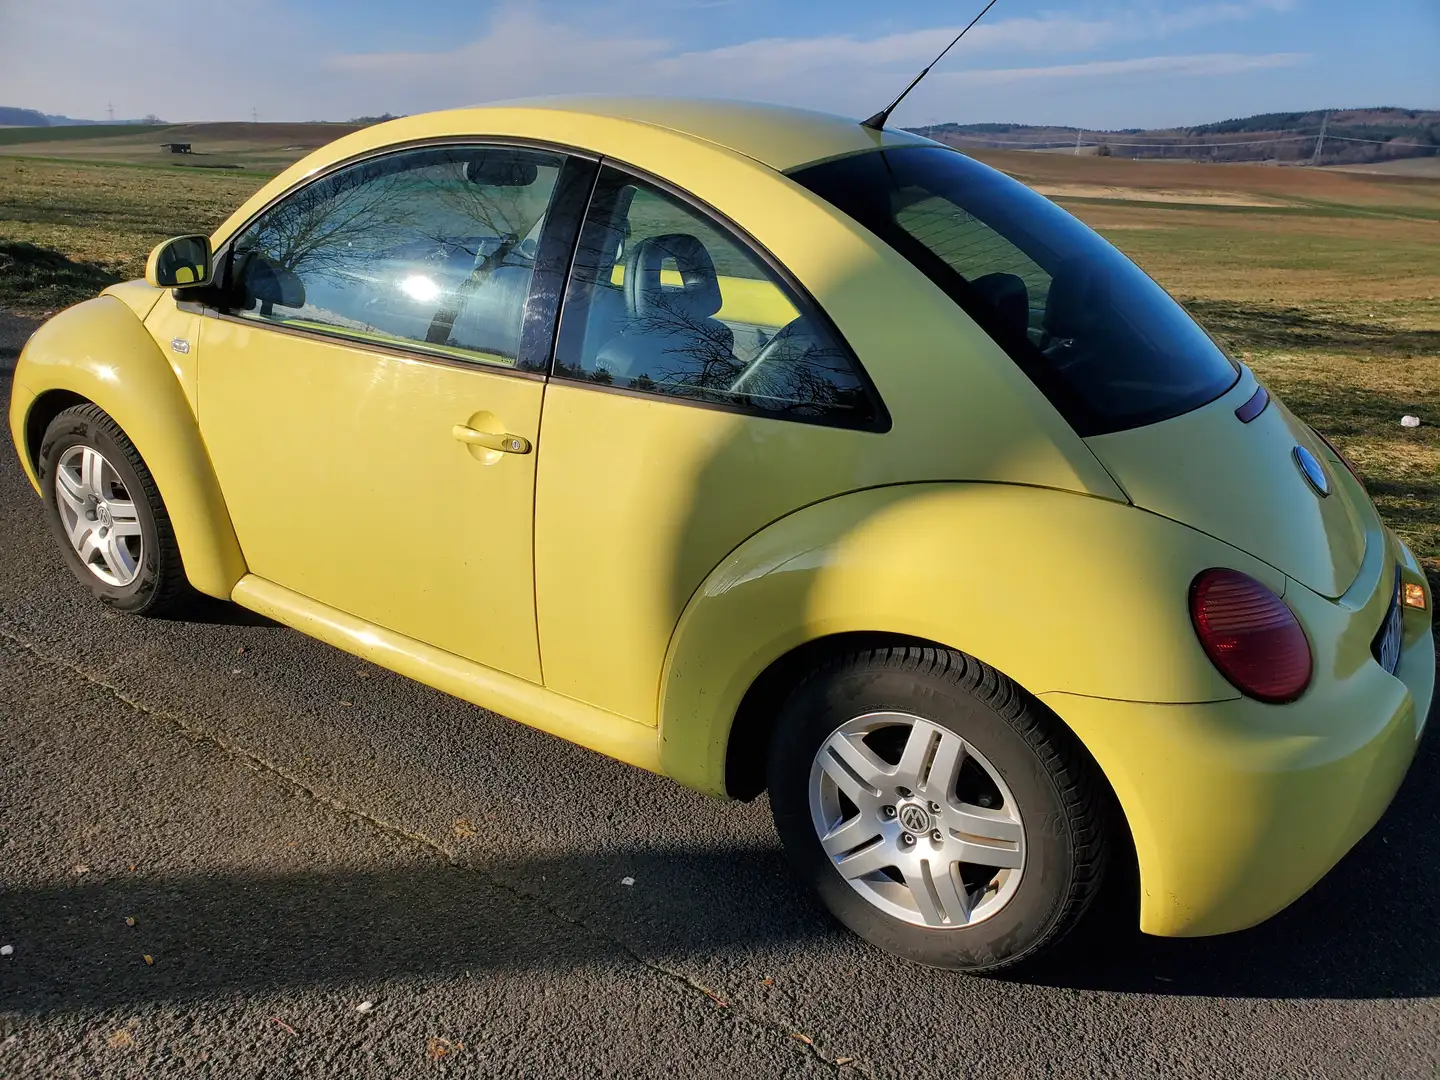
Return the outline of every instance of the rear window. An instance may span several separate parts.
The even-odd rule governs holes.
[[[1174,300],[1130,260],[1078,219],[1017,181],[959,153],[940,147],[917,146],[868,152],[796,170],[788,175],[883,239],[952,297],[1009,353],[1083,437],[1112,432],[1171,418],[1217,398],[1238,380],[1238,368]]]

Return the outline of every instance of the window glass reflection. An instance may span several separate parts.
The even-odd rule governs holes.
[[[345,168],[302,188],[262,216],[237,240],[230,276],[239,313],[283,325],[333,331],[379,343],[419,344],[431,351],[475,361],[514,365],[517,361],[524,310],[540,236],[563,159],[558,155],[508,148],[439,148],[406,152]]]

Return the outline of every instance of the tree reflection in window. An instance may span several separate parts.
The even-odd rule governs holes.
[[[850,352],[819,319],[805,311],[789,289],[751,250],[708,217],[667,194],[618,170],[604,169],[601,174],[580,239],[557,350],[556,374],[564,378],[791,417],[865,426],[876,418],[872,395]]]
[[[232,272],[239,308],[271,321],[340,330],[372,339],[420,343],[471,359],[515,363],[536,248],[562,161],[560,155],[506,148],[454,147],[403,152],[345,168],[301,188],[257,220],[237,241]]]

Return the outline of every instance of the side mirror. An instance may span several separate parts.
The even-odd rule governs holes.
[[[147,261],[145,279],[151,286],[161,288],[189,287],[209,283],[212,275],[211,248],[209,238],[201,235],[187,235],[164,241],[153,249]]]

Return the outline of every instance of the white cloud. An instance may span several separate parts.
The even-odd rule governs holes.
[[[569,72],[593,80],[599,70],[613,69],[623,73],[637,64],[649,64],[674,49],[666,40],[616,35],[596,37],[580,26],[547,21],[520,9],[509,9],[494,16],[486,35],[452,49],[438,52],[412,52],[337,54],[325,58],[321,64],[328,71],[405,80],[439,81],[465,79],[476,85],[521,86],[526,93],[545,87],[555,77]],[[504,91],[491,97],[516,96]]]
[[[460,34],[454,47],[431,51],[342,52],[334,48],[338,35],[292,0],[248,0],[240,5],[194,5],[179,19],[169,0],[49,0],[43,5],[6,9],[0,47],[0,102],[96,118],[112,98],[119,117],[155,112],[169,119],[248,119],[253,106],[263,119],[340,119],[380,111],[410,112],[546,92],[682,93],[770,100],[862,115],[887,100],[960,29],[945,26],[867,38],[840,34],[764,38],[699,49],[629,28],[654,25],[636,16],[636,6],[677,0],[609,0],[568,8],[505,0],[476,34]],[[1153,0],[1107,0],[1112,6],[1082,15],[1051,13],[981,22],[906,108],[953,111],[954,89],[1083,81],[1090,86],[1134,76],[1221,76],[1298,64],[1304,58],[1287,52],[1252,55],[1239,52],[1074,61],[1104,48],[1110,57],[1135,45],[1285,10],[1295,0],[1203,0],[1177,9]],[[988,57],[993,67],[975,70],[974,60]],[[1031,58],[1053,58],[1057,63],[1016,63]]]
[[[1136,75],[1160,75],[1180,77],[1233,75],[1245,72],[1297,66],[1311,59],[1307,53],[1242,54],[1237,52],[1172,56],[1156,56],[1043,67],[977,70],[951,73],[939,73],[931,77],[941,84],[967,83],[991,86],[1041,80],[1086,79]]]

